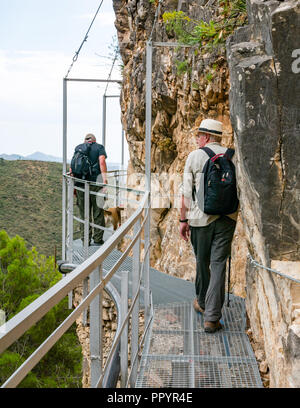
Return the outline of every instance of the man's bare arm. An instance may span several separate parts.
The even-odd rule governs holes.
[[[180,220],[185,220],[187,215],[187,212],[189,208],[190,200],[184,197],[184,195],[182,195],[181,202],[180,216]],[[188,222],[180,222],[180,234],[182,238],[187,242],[190,236],[190,231]]]
[[[103,179],[103,183],[106,184],[107,184],[107,169],[105,157],[106,156],[102,155],[100,156],[99,157],[99,164],[101,172]]]

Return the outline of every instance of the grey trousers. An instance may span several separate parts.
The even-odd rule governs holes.
[[[222,216],[208,225],[203,227],[190,227],[191,231],[191,241],[194,251],[196,259],[196,279],[195,283],[196,295],[199,304],[205,311],[203,320],[213,322],[218,321],[221,317],[221,311],[225,297],[225,284],[226,264],[227,258],[230,254],[231,248],[231,244],[236,224],[236,222],[228,217]]]
[[[90,221],[97,225],[105,227],[104,209],[98,206],[97,200],[97,196],[90,194],[89,201],[90,214],[89,212]],[[95,242],[100,242],[103,240],[104,230],[96,228],[94,228],[94,235],[93,233],[93,229],[90,225],[89,230],[89,242],[91,241],[92,235]],[[80,191],[77,191],[77,206],[78,204],[81,219],[84,219],[84,192]],[[100,191],[102,187],[92,185],[90,187],[90,191]],[[80,223],[81,239],[84,240],[84,224]]]

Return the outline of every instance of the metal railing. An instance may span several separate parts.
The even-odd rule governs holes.
[[[257,262],[249,253],[248,256],[247,256],[250,261],[250,264],[257,268],[260,268],[268,271],[281,277],[297,283],[300,284],[300,279],[297,279],[293,277],[276,270],[269,267],[263,265]]]
[[[150,240],[145,239],[143,257],[141,262],[141,236],[143,231],[148,236],[146,229],[148,224],[150,215],[150,192],[142,192],[138,190],[128,189],[119,185],[106,185],[106,189],[113,188],[117,191],[133,192],[141,198],[135,202],[139,205],[133,213],[107,240],[97,251],[88,257],[89,202],[89,194],[93,193],[97,195],[102,193],[89,191],[89,186],[96,183],[79,181],[84,183],[85,205],[85,219],[79,221],[84,222],[85,232],[84,247],[86,251],[86,259],[71,272],[67,274],[57,283],[2,326],[0,332],[0,354],[18,339],[66,296],[78,287],[81,283],[85,281],[82,301],[56,329],[5,382],[2,387],[12,388],[17,386],[70,327],[80,315],[86,314],[89,307],[90,331],[91,387],[102,387],[109,368],[116,352],[120,346],[121,372],[121,386],[134,386],[136,381],[138,366],[138,356],[146,334],[150,326],[153,313],[149,283],[149,261]],[[110,280],[119,269],[131,250],[133,252],[132,273],[132,302],[128,311],[128,272],[122,272],[121,306],[119,304],[118,328],[104,366],[103,363],[103,331],[102,306],[103,290],[111,284]],[[73,200],[74,188],[82,188],[74,186],[75,179],[66,173],[68,197],[67,224],[67,231],[64,237],[67,250],[64,262],[72,266],[73,250],[73,221],[76,217],[73,212]],[[125,237],[130,238],[130,242],[120,257],[103,277],[102,263]],[[140,293],[142,276],[144,280],[145,302],[145,323],[143,337],[139,345],[139,327]],[[128,336],[129,318],[131,318],[131,357],[130,362],[131,370],[128,377]],[[128,234],[133,228],[133,235]],[[95,228],[100,227],[92,224]],[[89,278],[89,289],[87,284]]]

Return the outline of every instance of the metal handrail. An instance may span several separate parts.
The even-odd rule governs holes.
[[[83,184],[87,183],[90,185],[102,187],[109,187],[116,188],[116,186],[112,184],[110,184],[100,183],[96,181],[92,181],[80,179],[73,176],[71,176],[70,172],[67,172],[64,176],[64,177],[75,180],[74,181],[74,182],[78,182]],[[127,192],[131,192],[136,194],[139,195],[144,195],[145,191],[143,190],[139,190],[131,188],[126,187],[118,186],[118,189],[123,190]],[[84,189],[79,187],[75,186],[78,190],[84,191]],[[114,172],[116,171],[112,171],[110,172]],[[95,193],[97,192],[92,192]]]
[[[251,265],[261,268],[278,275],[279,276],[297,283],[300,284],[300,279],[297,279],[291,276],[285,274],[281,272],[263,265],[257,262],[249,253],[248,255]]]
[[[79,283],[85,280],[90,274],[96,270],[102,270],[102,264],[105,259],[123,238],[132,227],[141,219],[143,212],[149,205],[149,193],[145,192],[139,206],[127,221],[92,255],[56,284],[49,289],[43,294],[6,323],[2,336],[0,333],[0,353],[6,350],[13,342],[17,340],[49,311],[53,307],[59,303],[68,293],[77,287]],[[41,359],[66,331],[76,319],[91,303],[94,298],[101,293],[105,286],[110,280],[122,262],[119,260],[114,266],[90,291],[75,309],[61,324],[38,348],[12,375],[1,387],[16,387],[28,373]],[[138,231],[122,256],[121,259],[125,258],[129,251],[136,243],[141,234],[146,221],[149,215],[149,208],[148,213]],[[140,242],[139,244],[138,253],[140,253]],[[103,379],[105,372],[100,376]]]
[[[111,360],[116,347],[118,343],[125,328],[125,325],[128,324],[129,318],[137,301],[141,287],[142,276],[142,272],[144,267],[144,262],[141,267],[140,279],[139,279],[137,291],[134,296],[132,301],[131,306],[128,312],[124,318],[120,327],[116,334],[114,341],[114,343],[107,358],[106,364],[108,367]],[[103,373],[97,384],[98,388],[102,383],[104,377]],[[133,364],[135,363],[136,357],[135,355],[133,358]],[[147,215],[144,220],[143,224],[145,223],[148,215]],[[150,248],[150,244],[147,249],[147,252]],[[145,331],[148,330],[148,324],[145,330]],[[142,224],[141,229],[144,228]],[[135,238],[138,239],[137,235]]]

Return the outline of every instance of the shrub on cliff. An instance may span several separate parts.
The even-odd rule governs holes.
[[[179,43],[199,47],[208,50],[215,46],[225,44],[226,39],[236,28],[245,24],[247,19],[246,6],[246,0],[235,0],[231,1],[227,0],[221,0],[215,9],[214,16],[209,22],[202,20],[193,19],[188,16],[182,11],[177,11],[165,12],[163,15],[163,19],[167,32],[175,37]]]

